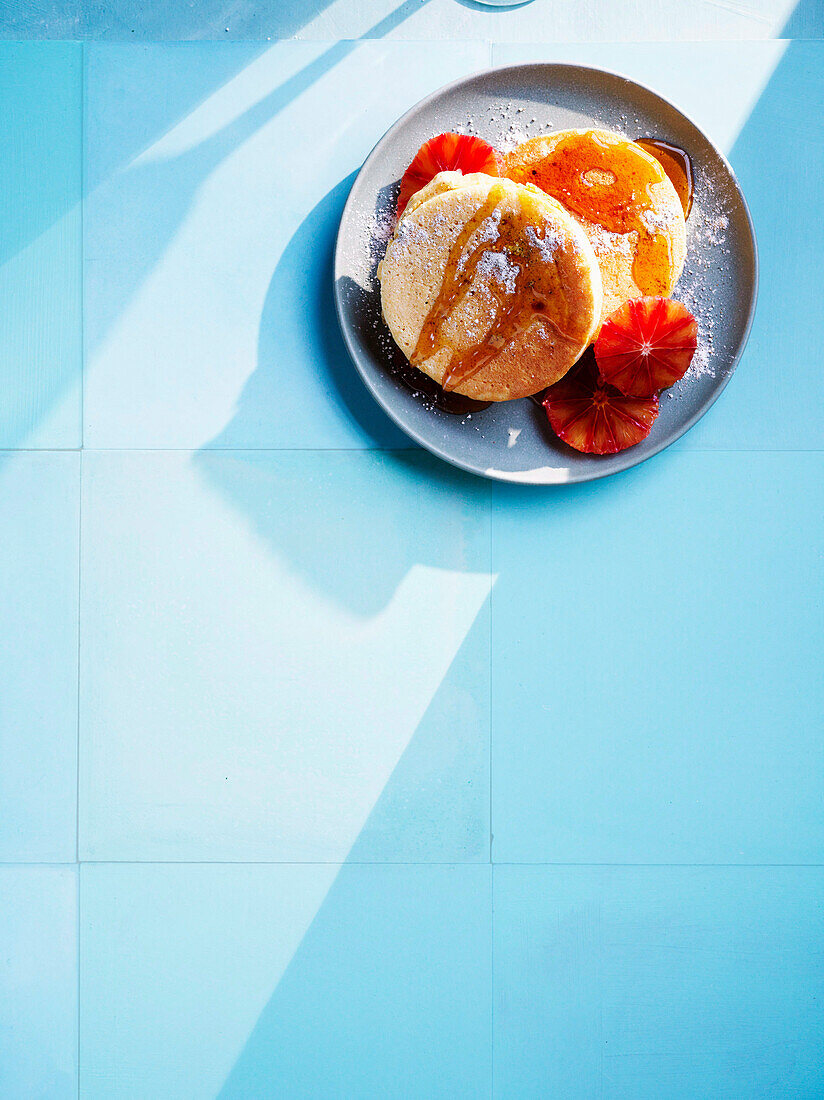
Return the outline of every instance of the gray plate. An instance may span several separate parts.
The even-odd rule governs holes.
[[[655,93],[621,76],[582,66],[544,63],[495,68],[461,80],[430,95],[404,115],[378,143],[358,174],[343,213],[335,255],[335,299],[343,335],[354,362],[371,393],[388,414],[413,440],[452,464],[481,475],[502,480],[544,484],[591,480],[634,466],[673,443],[705,413],[728,382],[747,339],[756,299],[757,263],[753,227],[746,204],[730,166],[703,133],[677,109]],[[572,450],[554,436],[541,409],[528,400],[499,403],[466,417],[442,412],[402,382],[404,360],[382,321],[376,271],[392,224],[399,179],[422,142],[441,131],[474,132],[499,147],[548,131],[590,125],[669,141],[691,154],[696,182],[693,208],[688,223],[688,260],[674,296],[685,302],[699,320],[699,350],[686,376],[662,396],[660,414],[649,436],[641,444],[613,456],[587,456]]]

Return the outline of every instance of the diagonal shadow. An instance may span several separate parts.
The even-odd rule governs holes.
[[[79,388],[83,367],[80,340],[82,299],[81,214],[80,122],[82,69],[79,47],[28,42],[19,46],[0,44],[9,62],[4,72],[4,131],[13,151],[0,168],[8,207],[0,227],[0,269],[6,318],[3,328],[3,406],[0,412],[0,438],[5,448],[23,446],[66,393]],[[229,80],[264,47],[250,49],[221,51],[214,64],[186,74],[187,80],[171,80],[165,96],[154,96],[136,126],[119,126],[109,130],[96,173],[83,179],[86,194],[99,203],[101,184],[144,145],[153,141]],[[172,199],[151,213],[141,238],[174,232],[176,202]],[[15,298],[22,283],[26,301],[33,303],[22,317]],[[42,333],[38,333],[35,307],[49,320]]]
[[[137,42],[178,42],[217,39],[222,41],[244,39],[286,39],[292,37],[328,7],[332,0],[293,0],[260,6],[237,0],[201,0],[196,4],[170,4],[162,2],[139,3],[134,0],[110,0],[105,4],[81,0],[53,0],[45,3],[28,4],[13,2],[0,9],[0,37],[11,39],[58,39]]]
[[[373,616],[386,606],[400,582],[414,564],[440,567],[445,563],[428,557],[422,543],[412,543],[406,529],[382,529],[380,562],[370,569],[373,540],[372,527],[383,499],[377,489],[358,523],[350,524],[344,543],[339,532],[335,556],[330,556],[328,546],[313,538],[307,539],[301,525],[291,522],[288,514],[273,513],[253,479],[246,476],[232,464],[213,461],[220,449],[240,447],[257,433],[257,425],[276,415],[281,421],[303,423],[312,417],[314,401],[330,402],[357,422],[368,440],[378,448],[406,448],[419,453],[373,400],[351,363],[340,333],[333,298],[332,255],[339,221],[353,177],[349,176],[334,188],[307,214],[278,261],[266,298],[259,328],[257,367],[244,386],[233,417],[221,434],[194,456],[204,476],[248,520],[270,548],[311,585],[358,615]],[[488,485],[469,474],[426,458],[425,477],[436,476],[440,491],[448,492],[476,509],[486,509]],[[294,362],[310,362],[318,368],[320,394],[285,386],[282,379]],[[339,486],[320,482],[312,486],[314,506],[320,513],[334,514],[339,508]],[[388,467],[416,461],[395,449],[384,458]]]
[[[34,418],[28,406],[32,371],[25,362],[18,379],[12,379],[11,408],[26,408],[26,416],[15,416],[12,426],[5,426],[4,446],[20,446],[37,422],[43,419],[69,386],[77,384],[79,373],[88,368],[89,358],[158,263],[192,207],[200,189],[219,163],[350,53],[364,40],[382,38],[429,0],[406,0],[355,40],[336,43],[204,141],[176,157],[160,161],[137,159],[131,166],[116,172],[118,164],[128,163],[135,153],[204,101],[265,49],[255,45],[222,51],[217,75],[211,65],[209,78],[189,64],[163,96],[152,96],[148,123],[141,117],[138,142],[128,139],[129,127],[122,127],[113,140],[114,155],[104,149],[104,158],[85,182],[87,193],[81,197],[88,226],[97,219],[106,226],[109,207],[116,207],[123,226],[140,226],[141,232],[121,232],[117,241],[118,279],[94,279],[95,251],[85,257],[82,277],[96,297],[95,325],[85,324],[83,366],[78,363],[51,370],[38,364],[39,387]],[[44,189],[40,201],[23,203],[13,236],[6,236],[0,246],[9,261],[73,213],[64,193]],[[326,5],[308,0],[297,5],[289,18],[296,29]]]
[[[429,0],[405,0],[400,6],[371,28],[359,39],[335,43],[236,117],[194,147],[174,157],[156,161],[140,159],[112,182],[118,203],[125,212],[119,215],[125,224],[144,226],[144,232],[124,237],[120,242],[123,253],[117,287],[100,288],[98,325],[87,337],[87,354],[93,352],[159,261],[192,207],[200,188],[221,162],[356,49],[362,40],[384,37]],[[99,199],[104,209],[107,199],[105,193]]]
[[[351,363],[342,338],[336,314],[333,290],[333,250],[342,212],[356,173],[352,173],[335,186],[304,218],[277,262],[266,296],[259,327],[256,369],[246,382],[231,420],[203,450],[240,447],[258,435],[257,426],[277,411],[277,415],[288,422],[291,417],[304,421],[312,417],[315,393],[287,392],[281,381],[293,362],[311,362],[318,365],[323,398],[357,422],[373,447],[413,448],[412,441],[393,426],[378,405],[371,399]]]
[[[87,332],[86,351],[88,359],[161,259],[168,245],[188,215],[202,185],[223,160],[354,49],[355,43],[347,42],[334,45],[237,117],[194,147],[173,157],[157,160],[139,160],[86,201],[98,204],[99,209],[90,211],[88,221],[105,219],[109,187],[113,192],[119,222],[145,227],[143,232],[123,239],[118,264],[119,278],[108,284],[95,284],[96,303],[95,328]],[[91,255],[86,262],[94,264],[96,257]]]
[[[824,324],[818,288],[808,274],[818,266],[824,245],[824,221],[811,213],[818,209],[824,168],[824,141],[810,130],[810,120],[824,115],[824,75],[818,48],[802,41],[791,41],[731,150],[730,159],[746,195],[755,226],[760,263],[759,303],[748,347],[749,368],[736,381],[735,393],[756,408],[768,393],[774,396],[776,416],[780,416],[782,407],[795,418],[801,447],[814,446],[817,433],[815,414],[809,415],[810,406],[796,412],[793,398],[786,395],[788,366],[815,387],[817,395],[807,393],[815,406],[824,394],[818,374],[808,370],[810,349],[819,347],[824,336]],[[803,0],[787,26],[804,25],[804,10],[812,6]],[[792,361],[799,351],[804,361],[796,368]]]
[[[15,155],[3,164],[5,197],[13,207],[13,218],[0,235],[0,265],[15,255],[73,210],[79,196],[79,177],[83,173],[84,195],[90,193],[214,94],[268,48],[264,45],[250,44],[239,49],[217,50],[208,67],[185,66],[169,75],[163,96],[144,97],[140,102],[140,116],[138,124],[110,126],[96,148],[94,163],[90,164],[83,148],[72,149],[72,159],[76,160],[77,191],[66,187],[65,171],[55,172],[53,142],[72,140],[79,129],[74,111],[81,108],[83,77],[79,45],[5,44],[0,41],[0,51],[12,50],[7,83],[3,86],[9,131],[5,139],[13,143]],[[22,52],[25,67],[13,64],[17,52]],[[85,142],[94,128],[94,120],[87,120]],[[42,140],[24,140],[33,133]],[[78,162],[87,160],[82,173]]]
[[[489,1076],[488,1007],[484,997],[463,1000],[468,975],[455,982],[449,973],[456,960],[437,942],[418,938],[433,914],[427,901],[412,910],[390,890],[366,906],[360,876],[350,875],[344,865],[218,1094],[222,1100],[254,1100],[278,1096],[301,1098],[443,1097],[476,1100]],[[488,774],[486,769],[488,702],[484,672],[488,647],[488,613],[481,612],[359,836],[347,863],[393,859],[401,847],[410,860],[486,862],[488,839]],[[489,959],[476,957],[472,962],[483,976]],[[397,868],[415,878],[415,868]]]
[[[290,0],[272,5],[255,5],[238,0],[201,0],[196,4],[136,3],[132,0],[110,0],[105,6],[86,4],[79,20],[80,36],[99,39],[163,41],[194,41],[212,39],[224,40],[224,34],[231,40],[244,39],[290,39],[329,6],[332,0]]]
[[[824,5],[818,0],[798,0],[781,31],[780,37],[790,39],[819,39],[824,38]]]

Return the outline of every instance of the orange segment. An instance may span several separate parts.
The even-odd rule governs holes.
[[[649,433],[659,411],[658,397],[639,398],[627,397],[600,379],[593,355],[589,351],[568,375],[545,392],[542,402],[551,426],[560,439],[580,452],[600,455],[616,453],[641,442]]]
[[[401,215],[411,197],[442,171],[459,171],[465,174],[478,172],[497,177],[501,175],[501,158],[495,149],[481,138],[449,132],[438,135],[430,139],[422,145],[402,178],[396,214]]]
[[[594,347],[595,355],[602,378],[625,394],[640,397],[649,396],[679,380],[687,371],[697,346],[697,322],[682,303],[667,298],[646,297],[627,302],[612,314],[604,323]]]

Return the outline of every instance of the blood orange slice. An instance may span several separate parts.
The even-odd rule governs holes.
[[[500,175],[502,161],[496,150],[481,138],[449,132],[431,138],[422,145],[402,178],[396,213],[401,215],[412,195],[426,185],[437,174],[444,171],[460,171],[465,174],[480,172],[496,177]]]
[[[660,297],[645,297],[628,301],[608,317],[593,348],[602,378],[625,394],[635,397],[647,397],[679,380],[688,369],[697,345],[697,326],[695,318],[680,302]]]
[[[613,454],[640,443],[647,436],[658,414],[659,406],[657,395],[644,398],[628,397],[601,379],[593,356],[589,350],[568,375],[545,391],[542,402],[553,430],[568,445],[581,452],[592,454]]]

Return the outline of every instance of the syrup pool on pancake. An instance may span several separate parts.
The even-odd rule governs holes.
[[[598,258],[603,279],[603,320],[626,301],[643,296],[669,296],[682,271],[686,254],[686,229],[682,201],[661,161],[639,144],[615,132],[594,128],[565,130],[527,140],[506,156],[504,174],[521,182],[531,182],[561,202],[585,229]]]
[[[691,159],[686,151],[675,145],[662,139],[648,138],[637,138],[636,143],[658,160],[671,181],[681,203],[685,219],[689,217],[692,205],[694,190],[694,174]]]

